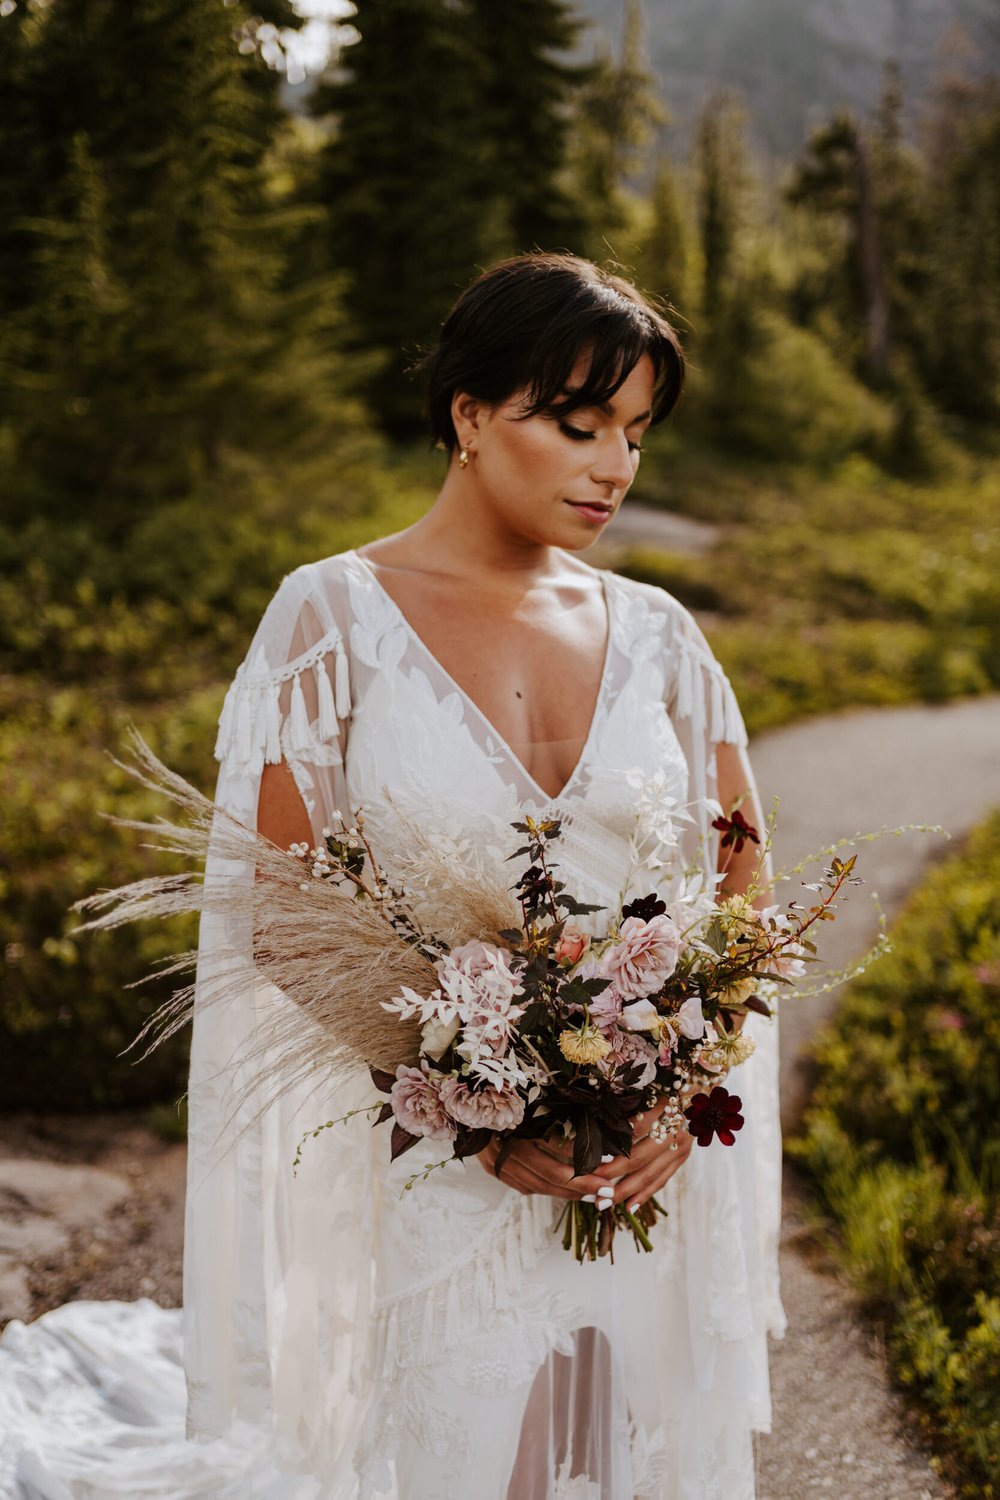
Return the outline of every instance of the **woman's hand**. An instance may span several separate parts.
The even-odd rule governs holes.
[[[577,1177],[573,1172],[571,1149],[565,1157],[552,1147],[525,1140],[516,1140],[506,1157],[499,1173],[494,1173],[501,1142],[499,1137],[495,1137],[478,1155],[479,1162],[488,1173],[499,1176],[499,1180],[523,1194],[536,1193],[563,1199],[576,1200],[587,1194],[594,1194],[606,1184],[605,1178],[592,1174]]]
[[[542,1193],[565,1200],[597,1195],[600,1190],[613,1186],[612,1203],[641,1204],[658,1192],[686,1160],[694,1144],[694,1137],[684,1128],[663,1142],[654,1141],[648,1133],[666,1105],[664,1100],[633,1120],[634,1147],[629,1157],[618,1155],[596,1168],[593,1173],[577,1177],[573,1173],[570,1144],[562,1149],[553,1143],[515,1142],[499,1173],[499,1180],[523,1193]],[[498,1137],[478,1155],[483,1168],[492,1174],[500,1145]],[[602,1192],[600,1201],[609,1196]]]
[[[650,1128],[666,1106],[667,1100],[661,1100],[654,1107],[633,1118],[634,1145],[630,1156],[619,1155],[598,1167],[595,1172],[604,1188],[611,1182],[615,1188],[610,1200],[613,1204],[624,1203],[631,1212],[657,1193],[685,1162],[696,1140],[683,1125],[664,1141],[655,1141],[649,1134]]]

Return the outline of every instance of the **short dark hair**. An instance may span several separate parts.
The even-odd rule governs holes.
[[[531,253],[508,258],[486,269],[461,293],[445,319],[438,345],[415,366],[427,379],[427,410],[433,442],[451,451],[458,445],[450,410],[455,391],[464,391],[491,405],[499,405],[519,391],[526,391],[525,418],[543,412],[564,413],[609,402],[643,354],[652,357],[655,375],[651,425],[663,420],[674,409],[683,391],[685,363],[679,337],[667,318],[631,283],[578,256],[565,253]],[[586,349],[592,354],[584,383],[566,394],[574,366]]]

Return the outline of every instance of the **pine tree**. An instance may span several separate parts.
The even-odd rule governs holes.
[[[579,249],[587,223],[565,177],[571,112],[591,69],[567,59],[576,48],[583,23],[564,0],[467,0],[467,17],[480,70],[481,82],[473,129],[481,143],[479,201],[492,205],[492,223],[487,223],[485,248],[490,258],[532,250]]]
[[[393,436],[408,437],[421,430],[421,397],[406,373],[413,360],[434,342],[448,306],[475,269],[480,252],[484,194],[476,96],[479,65],[464,16],[440,0],[361,0],[354,22],[361,38],[345,52],[340,69],[314,97],[315,112],[333,115],[334,130],[319,169],[319,186],[328,209],[332,263],[347,276],[354,348],[378,353],[382,364],[364,383],[375,417]]]
[[[573,151],[577,191],[588,221],[584,252],[600,261],[610,252],[625,261],[631,254],[631,233],[637,213],[631,182],[639,175],[647,176],[647,152],[660,127],[669,119],[655,79],[645,62],[644,25],[641,0],[627,0],[620,59],[616,59],[606,45],[598,50],[579,95],[574,114]]]
[[[914,362],[933,397],[947,412],[978,422],[995,422],[1000,412],[1000,180],[996,169],[1000,156],[1000,85],[992,78],[973,83],[952,76],[939,79],[933,112],[927,123],[929,190],[926,243],[927,272],[917,313]]]
[[[690,229],[676,169],[666,151],[657,156],[648,203],[648,228],[643,240],[637,270],[639,280],[646,291],[683,312],[692,307]]]
[[[708,329],[724,321],[727,301],[737,273],[739,239],[746,218],[746,200],[749,178],[743,132],[745,121],[744,112],[735,95],[722,91],[709,98],[698,123],[695,147],[695,164],[698,189],[698,219],[702,269],[701,303],[703,316]]]
[[[310,308],[284,282],[284,240],[291,228],[267,202],[265,155],[278,113],[277,81],[238,40],[253,18],[222,0],[138,0],[124,11],[111,0],[56,0],[18,25],[4,67],[18,70],[19,119],[0,121],[0,200],[11,210],[0,227],[0,262],[7,272],[0,294],[8,334],[0,367],[0,393],[8,410],[14,496],[117,526],[127,524],[142,504],[185,491],[199,471],[216,464],[228,444],[256,449],[293,443],[321,419],[320,402],[336,385],[336,360],[329,346],[336,315],[327,288],[318,291]],[[26,164],[13,155],[27,117],[38,138]],[[313,314],[311,350],[289,326],[291,316]]]
[[[818,211],[839,215],[845,226],[846,256],[843,281],[853,305],[852,310],[864,333],[859,363],[869,380],[878,383],[887,375],[889,352],[888,308],[883,267],[883,255],[869,145],[864,132],[850,113],[841,111],[827,125],[814,131],[787,191],[788,201],[797,206],[808,204]]]

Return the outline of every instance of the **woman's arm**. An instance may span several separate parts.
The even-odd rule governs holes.
[[[292,773],[286,761],[275,764],[265,764],[261,778],[257,814],[257,831],[286,851],[292,844],[302,842],[312,848],[314,841],[310,820]]]
[[[718,797],[725,816],[729,817],[736,803],[749,824],[755,829],[762,843],[765,837],[764,818],[754,778],[746,750],[739,745],[723,742],[716,745]],[[757,869],[761,846],[748,839],[739,852],[735,852],[733,844],[720,849],[718,869],[725,872],[725,878],[721,884],[720,895],[725,896],[745,893]],[[759,907],[766,905],[773,880],[773,871],[769,855],[765,856],[759,875],[759,888],[753,903]]]

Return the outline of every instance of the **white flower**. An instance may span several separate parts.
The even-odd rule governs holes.
[[[705,1031],[705,1022],[699,997],[693,994],[682,1005],[677,1013],[676,1020],[679,1029],[684,1036],[692,1041],[701,1039]]]
[[[662,1022],[662,1018],[649,999],[642,999],[623,1008],[619,1023],[625,1030],[632,1032],[659,1032]]]
[[[449,1021],[433,1018],[425,1023],[422,1030],[421,1052],[436,1061],[442,1056],[454,1040],[460,1028],[460,1018],[456,1013]]]

